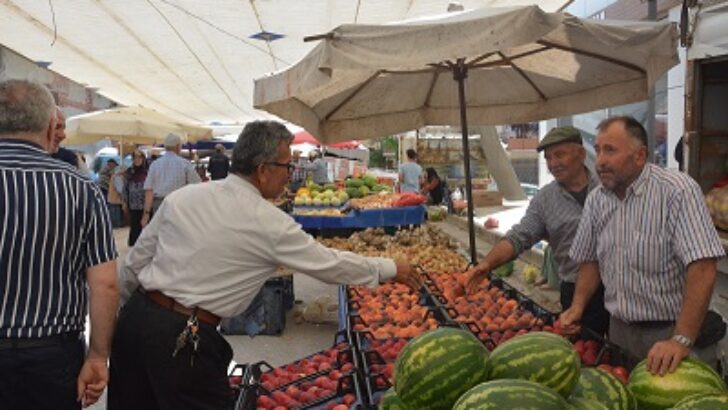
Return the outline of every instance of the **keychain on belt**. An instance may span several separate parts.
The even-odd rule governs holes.
[[[198,333],[199,329],[199,324],[197,316],[197,308],[194,308],[192,314],[187,320],[186,325],[182,332],[177,336],[175,348],[172,353],[172,357],[175,357],[188,343],[192,343],[193,351],[190,356],[190,366],[193,367],[196,352],[197,354],[200,337]]]

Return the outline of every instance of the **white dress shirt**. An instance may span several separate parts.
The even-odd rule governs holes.
[[[302,230],[292,218],[264,199],[254,186],[239,176],[232,174],[225,179],[202,184],[189,185],[168,195],[155,215],[127,256],[121,268],[122,284],[129,290],[137,280],[145,290],[158,290],[187,307],[201,307],[221,317],[232,317],[244,311],[268,279],[273,277],[279,266],[285,266],[328,283],[342,283],[374,286],[396,276],[396,265],[391,259],[360,256],[354,253],[337,251],[323,246]]]

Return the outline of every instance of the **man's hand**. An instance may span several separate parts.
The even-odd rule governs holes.
[[[109,376],[107,361],[105,358],[92,358],[88,357],[84,363],[77,379],[77,400],[80,401],[84,408],[96,403],[102,394],[108,382]]]
[[[647,369],[654,375],[658,375],[663,376],[669,372],[671,373],[675,371],[682,360],[688,356],[690,349],[673,340],[669,339],[667,340],[659,341],[654,344],[648,353],[647,360]]]
[[[491,268],[488,264],[484,263],[480,263],[474,268],[470,270],[466,273],[469,277],[465,287],[467,294],[472,294],[478,290],[481,281],[486,278],[490,275]]]
[[[396,263],[397,271],[394,281],[400,283],[407,285],[411,288],[417,293],[422,286],[423,282],[422,278],[415,268],[407,262],[400,260],[396,260],[395,263]]]
[[[583,314],[583,310],[573,306],[568,309],[562,312],[559,317],[560,329],[560,333],[567,335],[575,335],[581,332],[581,326],[580,322]]]
[[[141,220],[140,223],[142,227],[146,227],[146,226],[149,222],[150,218],[150,214],[145,212],[143,215]]]

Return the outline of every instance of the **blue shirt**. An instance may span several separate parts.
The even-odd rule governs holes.
[[[420,180],[422,176],[423,172],[422,167],[416,163],[412,162],[408,162],[401,165],[400,168],[400,173],[402,177],[402,182],[400,188],[400,192],[413,192],[418,193],[420,190]]]
[[[106,203],[99,188],[87,177],[79,173],[75,167],[52,158],[37,145],[21,140],[0,139],[0,211],[0,338],[35,338],[68,332],[84,330],[87,307],[86,270],[90,267],[114,260],[117,255]]]

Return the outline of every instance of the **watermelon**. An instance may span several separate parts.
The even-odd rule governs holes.
[[[556,392],[539,384],[525,380],[509,379],[503,379],[482,383],[472,388],[459,398],[455,404],[452,410],[485,410],[492,409],[503,410],[510,409],[533,410],[563,410],[569,407],[567,402]]]
[[[444,327],[426,332],[410,341],[401,351],[395,363],[394,384],[396,393],[409,408],[418,410],[439,409],[451,409],[456,400],[469,389],[486,380],[488,372],[488,352],[482,343],[472,334],[461,329]]]
[[[522,379],[536,382],[552,389],[564,397],[568,397],[577,383],[580,376],[580,360],[578,354],[569,343],[562,338],[547,332],[533,332],[518,336],[505,342],[492,351],[490,358],[490,379]]]
[[[402,400],[397,396],[396,392],[393,387],[386,391],[380,400],[378,408],[380,410],[408,410],[408,409]]]
[[[637,403],[634,397],[627,387],[623,384],[613,375],[605,371],[594,368],[582,368],[579,380],[572,394],[572,397],[586,398],[594,400],[604,404],[609,410],[637,410]]]
[[[713,393],[709,394],[693,395],[679,402],[672,410],[705,410],[724,409],[728,409],[728,394],[722,393]]]
[[[585,397],[573,397],[568,401],[574,410],[608,410],[608,407],[597,400],[584,398]]]
[[[652,375],[647,369],[647,363],[645,359],[637,365],[630,375],[628,386],[634,395],[641,410],[658,410],[670,408],[682,400],[692,395],[708,393],[726,393],[726,385],[717,373],[706,364],[696,359],[688,357],[682,361],[674,373],[669,373],[664,376]]]

